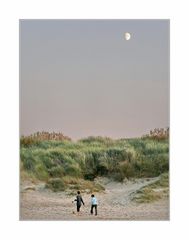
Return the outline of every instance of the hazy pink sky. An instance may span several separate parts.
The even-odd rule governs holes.
[[[50,131],[61,132],[70,137],[76,139],[92,135],[108,136],[114,138],[140,136],[157,127],[169,127],[169,20],[21,20],[20,26],[20,133],[26,135],[39,131]],[[131,32],[131,38],[128,42],[124,38],[125,32]]]

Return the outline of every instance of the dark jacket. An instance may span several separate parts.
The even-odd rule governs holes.
[[[84,206],[84,202],[81,196],[82,195],[77,195],[75,200],[73,201],[76,201],[77,206],[81,206],[81,202]]]

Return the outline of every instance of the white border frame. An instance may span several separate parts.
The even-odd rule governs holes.
[[[187,104],[188,100],[188,57],[187,52],[188,48],[189,38],[187,22],[189,23],[187,1],[170,1],[160,0],[156,1],[144,0],[121,1],[103,0],[88,1],[84,0],[55,1],[43,0],[22,0],[4,0],[0,7],[1,45],[0,43],[1,83],[0,105],[1,113],[1,136],[0,140],[1,152],[1,197],[0,199],[1,239],[39,239],[73,238],[90,239],[116,239],[114,238],[149,239],[182,238],[187,239],[188,234],[188,207],[189,203],[188,184],[188,139],[187,135],[189,131],[188,126],[189,121]],[[19,28],[19,19],[26,19],[28,18],[49,19],[53,18],[58,19],[66,18],[109,19],[170,19],[171,33],[171,102],[170,109],[171,147],[170,155],[171,177],[171,220],[167,222],[158,222],[154,221],[136,222],[85,222],[50,222],[27,222],[19,221],[19,165],[18,161],[19,157],[19,88],[18,90],[19,67],[18,63],[19,57]]]

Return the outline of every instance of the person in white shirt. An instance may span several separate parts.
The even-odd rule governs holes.
[[[93,213],[93,208],[95,208],[95,215],[97,215],[97,203],[98,205],[96,197],[95,197],[93,193],[91,196],[91,211],[90,211],[92,215]]]

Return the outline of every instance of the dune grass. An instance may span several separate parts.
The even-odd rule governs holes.
[[[95,189],[97,192],[101,187],[94,187],[93,180],[99,176],[105,176],[121,182],[126,178],[155,177],[169,170],[169,146],[168,139],[159,140],[146,138],[126,139],[122,139],[114,140],[109,138],[97,137],[91,137],[74,142],[69,140],[55,141],[56,140],[34,141],[24,141],[23,136],[20,147],[20,154],[22,169],[22,178],[24,170],[29,175],[39,180],[44,181],[48,184],[50,181],[51,188],[57,184],[54,184],[52,179],[61,179],[63,186],[57,189],[66,189],[68,185],[72,185],[67,179],[77,179],[78,187],[82,188]],[[92,183],[90,187],[85,185],[89,185]]]
[[[71,195],[75,195],[78,190],[82,191],[80,192],[85,192],[90,193],[104,191],[105,189],[103,186],[93,181],[86,180],[79,178],[67,176],[65,176],[61,178],[52,178],[48,180],[46,184],[46,188],[48,188],[55,192],[69,190],[68,193]]]
[[[169,174],[167,173],[165,173],[160,176],[160,180],[159,180],[154,183],[150,184],[147,186],[139,190],[133,198],[134,201],[138,203],[148,203],[156,201],[163,198],[164,197],[168,197],[169,193]]]

